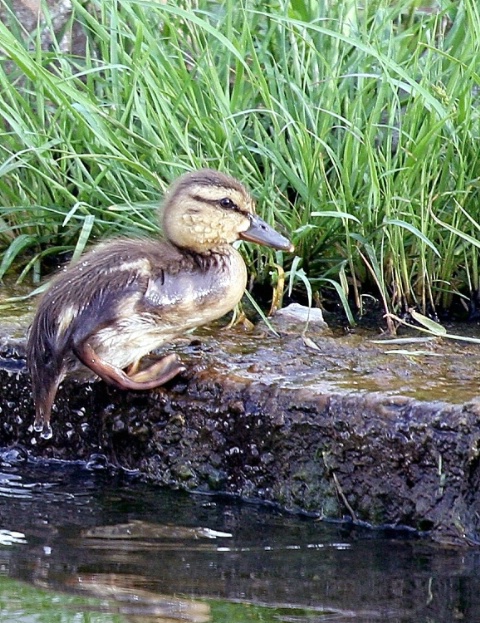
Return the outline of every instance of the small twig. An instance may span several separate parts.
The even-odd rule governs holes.
[[[342,500],[345,506],[349,512],[354,522],[358,522],[358,520],[355,513],[353,509],[346,498],[346,497],[338,480],[336,475],[333,471],[332,473],[333,479],[336,487],[337,489],[338,494]]]

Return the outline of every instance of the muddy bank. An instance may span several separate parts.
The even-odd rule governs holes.
[[[164,388],[147,392],[120,392],[101,383],[82,384],[74,380],[66,381],[59,392],[53,417],[54,438],[46,442],[32,432],[33,410],[24,359],[24,344],[21,321],[0,340],[1,423],[0,438],[1,447],[18,447],[36,457],[103,462],[107,460],[126,468],[140,470],[148,480],[171,487],[229,493],[279,504],[285,508],[333,519],[347,518],[376,525],[400,525],[429,532],[436,541],[475,544],[480,543],[480,401],[476,399],[480,362],[479,347],[433,341],[403,346],[376,343],[362,336],[311,336],[313,344],[294,334],[277,338],[258,328],[254,334],[245,334],[242,329],[216,330],[180,343],[176,349],[188,365],[188,371]]]

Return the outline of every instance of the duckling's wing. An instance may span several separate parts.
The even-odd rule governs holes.
[[[136,301],[141,299],[148,286],[151,273],[149,261],[141,255],[140,241],[114,241],[96,248],[87,254],[76,264],[56,276],[41,300],[30,331],[29,345],[30,349],[30,360],[47,366],[56,363],[59,369],[72,346],[81,342],[105,327],[115,325],[118,319],[131,311]]]

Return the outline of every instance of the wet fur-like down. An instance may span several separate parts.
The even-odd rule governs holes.
[[[172,354],[146,370],[138,372],[138,362],[145,355],[186,331],[219,318],[235,307],[243,295],[247,278],[246,268],[242,258],[230,243],[240,238],[287,250],[291,248],[290,243],[254,214],[254,206],[250,195],[238,181],[215,171],[203,170],[182,176],[172,187],[166,198],[163,214],[163,227],[166,240],[142,239],[116,239],[99,245],[55,277],[40,302],[29,333],[27,355],[36,410],[35,428],[46,438],[51,437],[50,412],[59,385],[65,375],[75,371],[104,380],[124,389],[147,389],[162,384],[184,369]]]
[[[246,283],[246,271],[243,261],[237,251],[228,246],[220,253],[210,253],[200,257],[178,249],[166,242],[127,239],[113,241],[97,247],[69,269],[56,277],[41,301],[29,334],[27,357],[31,374],[35,402],[41,404],[68,373],[78,369],[91,377],[91,373],[74,354],[74,346],[90,338],[99,355],[120,368],[125,368],[156,348],[187,330],[219,318],[235,306],[242,296]],[[72,292],[80,291],[81,297],[72,299]],[[231,283],[231,274],[235,274],[234,289]]]

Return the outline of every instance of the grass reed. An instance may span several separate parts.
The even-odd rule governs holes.
[[[361,6],[352,0],[300,0],[188,1],[162,4],[156,1],[74,0],[70,25],[80,23],[86,35],[85,53],[77,57],[64,51],[45,6],[44,19],[36,32],[26,33],[12,15],[0,25],[0,278],[10,271],[36,284],[63,254],[78,256],[88,244],[109,235],[153,233],[157,228],[154,210],[166,186],[186,169],[208,166],[220,168],[243,180],[256,194],[263,217],[284,229],[297,244],[294,257],[251,247],[243,249],[256,283],[274,285],[281,274],[293,298],[339,301],[351,321],[364,310],[365,297],[375,296],[387,313],[398,314],[412,307],[429,316],[471,306],[479,291],[480,202],[479,97],[480,14],[476,0],[440,1],[436,10],[423,10],[415,0],[367,0]],[[52,44],[45,50],[41,43],[46,31]]]

